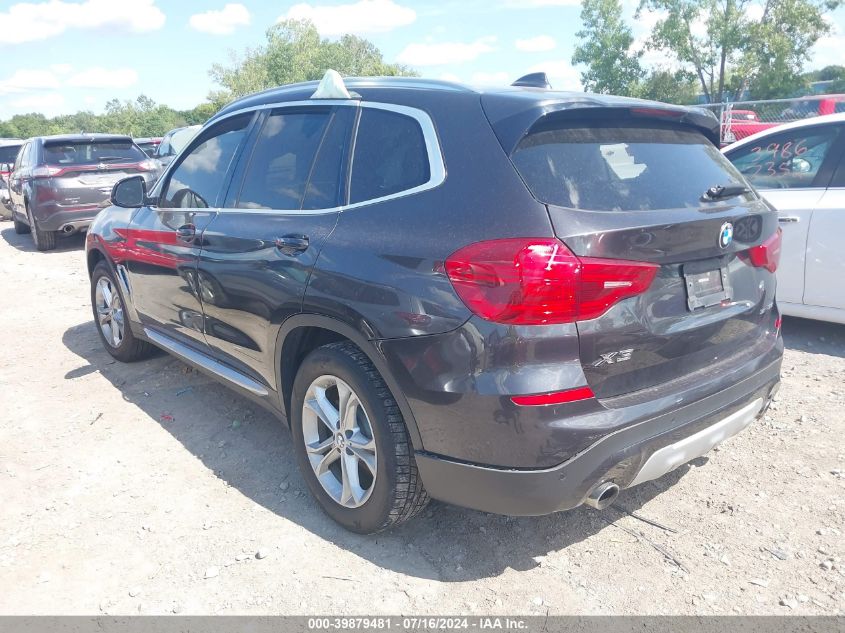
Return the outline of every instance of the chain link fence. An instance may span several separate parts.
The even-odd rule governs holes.
[[[758,132],[789,122],[829,114],[845,112],[845,95],[819,95],[788,99],[731,102],[733,103],[707,104],[702,106],[715,114],[721,123],[721,143],[727,145]]]

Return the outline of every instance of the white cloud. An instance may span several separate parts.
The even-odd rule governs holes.
[[[555,39],[547,35],[540,35],[532,38],[522,39],[517,39],[515,42],[515,46],[518,50],[526,52],[543,52],[553,50],[557,46]]]
[[[470,83],[473,84],[483,86],[498,86],[509,85],[513,80],[509,80],[509,73],[502,71],[497,72],[474,72],[470,79]]]
[[[418,66],[430,66],[462,63],[474,60],[481,55],[495,50],[496,36],[487,36],[470,43],[452,42],[430,44],[424,43],[414,43],[407,45],[397,58],[397,62]]]
[[[349,33],[362,34],[387,32],[414,22],[417,17],[417,12],[409,7],[400,5],[391,0],[360,0],[356,3],[329,6],[323,5],[316,6],[306,3],[296,4],[278,19],[307,19],[312,21],[323,36],[335,36]]]
[[[12,100],[10,103],[11,108],[21,112],[38,112],[50,117],[59,114],[62,110],[65,103],[65,97],[60,93],[52,92],[30,95]]]
[[[189,26],[198,31],[215,35],[224,35],[231,34],[237,27],[250,25],[251,17],[249,11],[243,4],[235,3],[225,4],[223,10],[212,10],[189,16]]]
[[[126,88],[135,84],[138,82],[138,73],[133,69],[129,68],[107,69],[99,67],[93,67],[72,75],[65,81],[68,86],[79,88]]]
[[[529,73],[538,72],[545,72],[553,89],[567,91],[583,91],[580,79],[580,74],[571,64],[568,60],[550,60],[536,65],[528,69]]]
[[[0,95],[30,92],[34,90],[55,89],[60,86],[59,80],[54,73],[48,70],[33,70],[21,69],[16,71],[9,77],[5,79],[0,79]]]
[[[764,12],[764,8],[762,4],[749,4],[745,7],[744,11],[746,18],[754,22],[758,22],[762,19]]]
[[[69,29],[96,29],[106,27],[140,33],[160,29],[165,21],[165,15],[155,4],[155,0],[86,0],[80,3],[68,2],[61,0],[50,0],[45,2],[29,3],[24,2],[11,5],[7,11],[0,13],[0,43],[9,43],[13,44],[47,39],[58,35]]]
[[[810,62],[808,64],[808,68],[821,68],[828,65],[845,64],[845,37],[837,29],[831,34],[820,38],[812,49]]]

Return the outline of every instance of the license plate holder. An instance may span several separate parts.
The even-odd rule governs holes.
[[[683,265],[682,270],[687,296],[687,304],[690,311],[706,308],[732,299],[732,292],[727,267],[716,260],[697,262]]]

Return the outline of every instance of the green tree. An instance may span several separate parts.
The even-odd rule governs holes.
[[[209,101],[218,108],[232,99],[283,84],[320,79],[329,67],[346,76],[415,76],[415,72],[403,65],[386,63],[377,47],[368,41],[353,35],[345,35],[336,41],[321,38],[315,26],[309,20],[283,20],[266,31],[266,43],[255,48],[248,49],[241,55],[231,54],[229,65],[214,64],[210,71],[210,77],[223,88],[209,94]]]
[[[575,34],[579,41],[576,46],[572,60],[573,65],[583,65],[587,67],[581,74],[581,81],[587,91],[625,95],[632,93],[644,74],[640,64],[641,52],[632,53],[631,48],[634,41],[631,29],[623,20],[620,0],[583,0],[581,11],[582,29]]]
[[[635,96],[642,98],[682,105],[688,105],[696,102],[697,92],[697,84],[695,76],[689,72],[684,70],[673,71],[665,69],[657,69],[650,72],[646,78],[639,84],[634,92]]]
[[[825,13],[834,10],[842,4],[842,0],[641,0],[638,11],[651,10],[662,16],[652,31],[649,47],[672,55],[683,67],[697,77],[701,90],[709,102],[723,102],[730,92],[739,97],[747,90],[757,97],[782,96],[804,87],[801,71],[813,46],[820,37],[830,31],[830,25],[825,19]],[[755,9],[762,15],[759,19],[751,19]]]

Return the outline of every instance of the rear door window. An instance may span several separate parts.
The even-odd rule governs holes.
[[[420,125],[414,118],[387,110],[363,107],[358,128],[352,165],[350,203],[373,200],[415,188],[428,182],[430,178],[430,167],[424,136]]]
[[[818,126],[791,130],[782,133],[769,135],[754,142],[748,143],[734,150],[728,150],[725,155],[749,181],[760,189],[801,188],[827,185],[819,181],[829,179],[829,173],[826,179],[822,170],[841,132],[843,126]]]
[[[548,204],[577,209],[604,211],[626,211],[701,207],[702,196],[710,187],[742,182],[742,178],[712,143],[700,133],[690,129],[656,122],[643,125],[626,122],[604,121],[588,125],[574,121],[542,128],[527,135],[512,153],[512,161],[536,199]]]
[[[281,110],[274,112],[267,118],[257,139],[245,173],[237,206],[241,208],[287,210],[300,210],[308,192],[309,208],[326,208],[337,206],[337,200],[341,154],[337,147],[321,149],[332,118],[331,109],[318,111],[291,111]],[[315,160],[319,151],[326,160],[320,162],[320,174],[315,174]],[[314,189],[319,189],[322,195],[313,195]]]
[[[94,165],[98,164],[138,162],[147,159],[146,155],[133,142],[117,140],[92,142],[81,141],[61,142],[46,142],[43,147],[44,163],[52,165]]]

